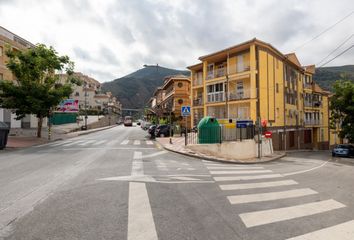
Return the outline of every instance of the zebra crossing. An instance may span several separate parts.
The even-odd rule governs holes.
[[[285,176],[259,166],[237,166],[228,164],[218,163],[203,160],[204,164],[219,187],[225,194],[229,202],[233,206],[242,206],[242,204],[253,204],[254,208],[250,211],[239,210],[238,216],[247,228],[262,226],[267,226],[267,224],[276,224],[285,221],[289,221],[306,217],[316,218],[316,214],[329,213],[347,207],[343,203],[339,202],[334,199],[322,199],[317,201],[309,202],[305,199],[303,204],[300,204],[302,199],[304,199],[308,196],[315,196],[319,193],[313,189],[299,186],[299,183]],[[290,238],[287,240],[304,240],[327,239],[354,239],[354,220],[346,222]],[[293,199],[295,198],[301,201],[289,206],[275,207],[275,203],[279,203],[288,199]],[[268,204],[273,208],[264,210],[264,206]],[[252,192],[245,194],[241,191]],[[280,192],[279,188],[283,189]]]
[[[128,145],[133,146],[150,146],[150,147],[154,145],[154,142],[150,140],[106,140],[86,139],[79,139],[77,140],[68,140],[55,142],[47,144],[44,146],[55,147],[103,147],[124,146]],[[43,145],[39,146],[36,147],[42,147]]]

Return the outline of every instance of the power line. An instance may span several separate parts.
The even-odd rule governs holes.
[[[346,38],[344,42],[343,42],[337,47],[332,51],[324,58],[319,62],[315,65],[319,65],[324,61],[332,54],[336,51],[347,42],[354,36],[354,34],[353,34],[351,35],[347,38]]]
[[[294,51],[298,50],[302,48],[306,45],[312,41],[316,39],[333,28],[337,25],[343,21],[347,18],[351,16],[354,12],[354,11],[351,11],[350,13],[338,21],[334,24],[327,28],[311,39],[307,41],[301,45],[296,48],[295,49]]]
[[[346,52],[350,50],[350,49],[354,47],[354,44],[352,45],[348,48],[343,51],[339,54],[334,57],[320,66],[318,67],[323,67],[325,65],[329,63],[335,59],[342,55]]]

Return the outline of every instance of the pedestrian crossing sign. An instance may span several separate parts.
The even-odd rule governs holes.
[[[190,116],[191,112],[190,106],[182,106],[181,111],[181,115],[185,117]]]

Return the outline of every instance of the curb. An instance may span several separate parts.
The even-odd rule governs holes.
[[[220,159],[213,157],[203,156],[191,154],[190,153],[180,152],[167,147],[159,143],[158,144],[163,147],[162,148],[171,152],[172,152],[183,155],[200,159],[207,160],[211,161],[218,162],[233,164],[250,164],[265,163],[277,160],[287,155],[286,154],[286,153],[281,154],[277,156],[273,157],[269,159],[259,161],[251,162],[245,162],[238,160],[230,160]]]

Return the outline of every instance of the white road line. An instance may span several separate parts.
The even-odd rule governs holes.
[[[299,184],[295,181],[291,180],[285,180],[283,181],[279,181],[265,182],[251,183],[237,184],[233,184],[219,185],[219,186],[221,190],[238,190],[247,189],[266,188],[271,187],[286,186]]]
[[[247,227],[252,227],[266,224],[288,220],[303,217],[325,212],[345,207],[345,205],[332,199],[323,201],[310,203],[288,207],[273,209],[268,210],[243,213],[239,215],[242,220]]]
[[[92,143],[96,142],[96,140],[88,140],[86,141],[77,145],[81,146],[85,146]]]
[[[133,176],[137,176],[144,175],[143,166],[142,156],[142,152],[137,152],[135,151],[134,153],[132,165],[132,170],[131,175]]]
[[[346,240],[353,240],[354,238],[354,220],[347,222],[330,227],[326,228],[316,231],[299,236],[288,239],[289,240],[331,240],[335,239]]]
[[[287,173],[284,173],[283,176],[288,176],[300,174],[309,172],[320,168],[326,165],[331,159],[329,159],[329,160],[325,162],[318,166],[314,167],[310,169],[300,171]]]
[[[284,177],[280,174],[269,174],[265,175],[259,175],[253,176],[255,175],[249,176],[251,175],[241,176],[236,176],[218,177],[214,177],[214,180],[217,181],[232,181],[247,180],[262,179],[277,178]]]
[[[232,170],[230,171],[210,171],[211,174],[219,175],[230,174],[251,174],[266,173],[270,173],[273,171],[269,170],[242,170],[238,171],[236,170]]]
[[[61,145],[65,147],[74,145],[85,141],[83,140],[78,140],[80,141],[75,141],[67,144]]]
[[[151,141],[146,141],[146,144],[148,145],[152,145],[155,144]]]
[[[121,145],[127,145],[129,142],[129,140],[125,140],[121,142]]]
[[[128,229],[127,240],[158,240],[158,238],[155,225],[147,191],[145,183],[129,182],[129,196],[128,219]]]
[[[49,144],[49,146],[52,146],[50,147],[54,146],[58,146],[70,143],[73,141],[65,141],[63,142],[58,142]]]
[[[101,145],[105,143],[106,142],[108,141],[106,140],[103,140],[99,141],[95,142],[97,143],[91,144],[94,146]]]
[[[168,171],[167,165],[163,162],[163,161],[159,160],[154,161],[156,162],[157,168],[160,168],[158,169],[164,171]]]
[[[143,157],[144,159],[147,158],[155,157],[160,155],[165,154],[168,152],[166,151],[160,151],[152,154],[144,155]]]
[[[188,177],[180,176],[182,177],[171,177],[174,179],[179,180],[190,181],[194,181],[199,180],[199,179]]]
[[[133,146],[134,145],[140,145],[140,141],[138,140],[134,140]]]
[[[317,194],[317,192],[309,188],[305,188],[301,189],[297,189],[284,191],[275,192],[261,193],[253,194],[239,195],[229,196],[227,197],[231,204],[237,204],[246,203],[259,202],[275,200],[283,199],[292,198],[310,195]]]
[[[244,170],[260,169],[265,169],[262,167],[258,167],[240,166],[234,167],[232,166],[228,167],[212,166],[208,166],[206,167],[210,170],[239,170],[246,169]]]

